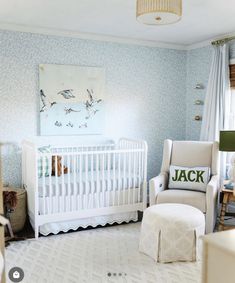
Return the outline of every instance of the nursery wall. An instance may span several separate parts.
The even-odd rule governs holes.
[[[186,139],[191,140],[199,140],[200,137],[201,121],[195,121],[194,119],[195,115],[203,116],[203,105],[194,105],[195,100],[200,100],[205,101],[206,90],[208,81],[211,64],[212,54],[212,48],[213,47],[209,46],[201,48],[189,50],[187,54],[187,75],[186,86],[187,90],[186,101]],[[195,87],[198,83],[203,85],[205,87],[202,89],[195,89]]]
[[[4,183],[17,186],[21,184],[21,141],[25,138],[39,134],[39,104],[38,65],[42,63],[55,64],[70,64],[84,66],[97,66],[104,67],[106,71],[106,98],[105,102],[106,112],[105,128],[104,135],[116,139],[123,136],[147,140],[149,147],[148,178],[152,177],[159,172],[162,156],[162,146],[165,138],[180,139],[185,139],[186,115],[185,101],[186,97],[186,58],[187,54],[185,51],[102,42],[63,37],[39,35],[27,33],[0,31],[0,95],[1,99],[0,106],[0,142],[2,146],[3,175]]]

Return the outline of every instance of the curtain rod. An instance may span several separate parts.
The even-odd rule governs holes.
[[[222,38],[224,39],[216,40],[211,42],[212,45],[222,45],[230,41],[235,40],[235,36],[231,36],[233,37]]]

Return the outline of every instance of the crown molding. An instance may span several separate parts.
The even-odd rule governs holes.
[[[201,42],[200,42],[189,45],[186,46],[186,50],[190,51],[191,50],[197,49],[210,46],[211,45],[211,41],[214,41],[212,40],[206,40]]]
[[[218,40],[220,40],[224,38],[231,37],[235,36],[235,32],[227,34],[225,34],[215,37],[209,39],[204,41],[193,44],[186,46],[186,50],[190,50],[206,47],[211,45],[211,42]]]
[[[150,47],[155,47],[167,49],[183,50],[187,51],[191,50],[210,46],[212,41],[231,36],[235,36],[235,32],[229,34],[223,35],[216,37],[203,41],[192,44],[179,44],[160,42],[153,41],[149,40],[133,39],[123,37],[119,37],[108,35],[104,35],[89,33],[85,33],[67,30],[53,29],[51,28],[35,27],[23,25],[4,23],[0,23],[0,30],[12,31],[30,33],[35,34],[39,34],[53,36],[57,36],[75,38],[86,40],[100,41],[113,43],[124,44],[136,45]]]
[[[106,35],[102,35],[89,33],[83,33],[74,31],[46,28],[38,27],[34,27],[23,25],[4,23],[0,23],[0,30],[13,31],[30,33],[54,36],[60,36],[64,37],[77,38],[87,40],[91,40],[107,42],[113,43],[126,44],[137,45],[149,47],[156,47],[170,49],[183,50],[187,50],[187,45],[182,45],[159,42],[147,40],[131,39],[122,37],[118,37]]]

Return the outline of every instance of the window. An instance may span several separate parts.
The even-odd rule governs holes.
[[[230,78],[231,94],[230,109],[229,126],[230,129],[235,130],[235,64],[231,64],[230,67]]]
[[[232,89],[235,90],[235,64],[231,64],[230,67],[230,84]]]
[[[230,104],[230,110],[228,114],[229,115],[228,120],[229,118],[229,129],[231,130],[235,130],[235,64],[234,59],[232,63],[230,66],[230,85],[231,89]],[[230,162],[231,158],[234,153],[232,152],[224,153],[224,154],[226,162],[226,178],[229,178],[228,173],[229,175],[228,171],[230,167]]]

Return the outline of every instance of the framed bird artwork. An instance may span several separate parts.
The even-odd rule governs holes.
[[[103,134],[104,124],[104,120],[105,74],[105,69],[98,67],[84,67],[72,65],[40,64],[39,67],[39,94],[40,106],[39,110],[40,120],[40,135],[76,135],[99,134]]]

